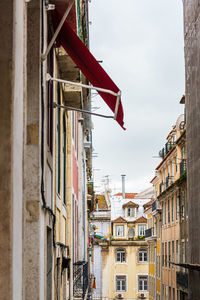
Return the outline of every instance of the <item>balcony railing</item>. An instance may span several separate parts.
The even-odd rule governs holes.
[[[152,236],[152,228],[148,228],[150,229],[146,229],[145,232],[145,238],[148,238]]]
[[[177,286],[187,289],[188,287],[188,274],[186,273],[180,272],[176,272],[176,278]]]
[[[80,261],[73,264],[73,289],[74,297],[81,298],[79,299],[84,299],[85,297],[88,286],[88,263],[84,261]]]
[[[180,163],[180,176],[182,176],[186,170],[186,159],[183,159]]]
[[[152,213],[155,214],[155,212],[160,212],[162,210],[157,199],[152,203]]]
[[[155,200],[152,204],[152,212],[155,211],[156,211],[157,205],[157,200]]]

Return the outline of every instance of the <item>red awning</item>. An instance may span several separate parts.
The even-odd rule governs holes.
[[[62,46],[74,62],[93,86],[101,88],[110,90],[118,94],[119,89],[108,75],[94,57],[88,49],[66,21],[65,21],[58,35],[56,40],[57,44]],[[115,108],[117,97],[107,93],[98,91],[98,92],[103,99],[113,112],[115,112]],[[120,98],[120,101],[117,115],[116,120],[121,126],[124,130],[123,124],[124,126],[123,116],[124,116],[122,104]],[[55,31],[62,17],[55,9],[52,13],[53,20]]]

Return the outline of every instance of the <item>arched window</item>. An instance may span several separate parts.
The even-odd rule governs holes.
[[[122,249],[117,249],[116,252],[116,262],[121,263],[127,262],[126,261],[126,251],[123,247]]]

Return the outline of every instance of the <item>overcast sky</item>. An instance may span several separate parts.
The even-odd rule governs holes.
[[[94,152],[99,156],[93,158],[94,178],[97,193],[103,189],[102,180],[106,175],[110,175],[110,186],[113,192],[121,191],[121,174],[126,174],[126,192],[139,192],[150,186],[150,181],[154,176],[155,167],[160,163],[160,158],[154,158],[166,142],[166,137],[174,124],[179,114],[183,113],[183,107],[179,102],[184,92],[184,56],[183,33],[183,9],[181,0],[91,0],[89,13],[90,25],[90,49],[97,60],[103,60],[102,66],[117,85],[122,92],[122,102],[124,110],[125,131],[113,120],[93,117],[94,130],[93,135],[93,142]],[[99,108],[96,112],[113,115],[99,96],[93,96],[93,107]]]

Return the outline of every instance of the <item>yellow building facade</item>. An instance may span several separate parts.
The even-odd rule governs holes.
[[[184,115],[180,115],[177,120],[175,125],[167,137],[167,142],[164,147],[159,153],[162,160],[156,169],[156,175],[151,181],[155,190],[155,199],[151,206],[145,212],[147,215],[147,221],[146,240],[149,246],[149,289],[150,299],[170,299],[174,300],[185,299],[187,292],[187,272],[180,270],[179,263],[185,260],[187,241],[187,221],[186,184],[186,151],[185,122]]]
[[[103,288],[102,299],[148,299],[148,257],[147,244],[144,239],[144,234],[146,227],[146,218],[141,217],[132,222],[131,221],[127,222],[125,218],[120,217],[112,221],[112,236],[109,243],[101,243],[102,251],[102,284]]]

